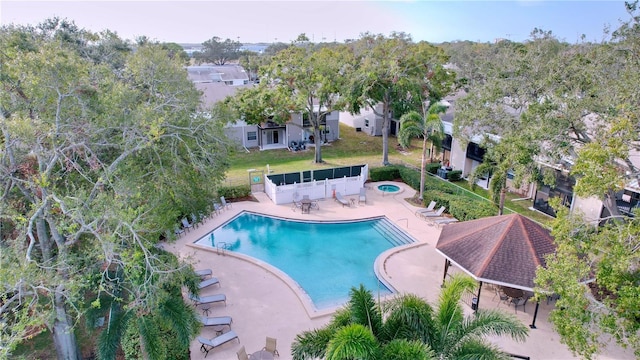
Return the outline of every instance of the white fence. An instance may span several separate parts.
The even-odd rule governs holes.
[[[265,174],[265,192],[270,199],[277,205],[290,203],[293,202],[295,193],[300,197],[308,195],[311,200],[329,198],[333,198],[336,192],[338,192],[345,196],[359,194],[360,188],[364,187],[364,184],[368,178],[368,164],[362,168],[361,174],[357,176],[332,179],[316,180],[309,182],[289,184],[287,185],[275,185]]]

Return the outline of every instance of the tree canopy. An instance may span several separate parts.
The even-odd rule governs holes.
[[[3,286],[0,313],[8,326],[1,327],[0,352],[7,356],[33,327],[44,325],[51,331],[59,359],[79,359],[78,346],[74,335],[80,319],[92,309],[120,308],[139,324],[136,334],[145,342],[150,340],[141,331],[154,329],[151,315],[166,305],[184,316],[176,341],[188,345],[193,329],[188,320],[189,308],[183,302],[179,290],[183,283],[195,284],[190,267],[153,248],[162,239],[170,240],[174,227],[183,215],[205,213],[226,168],[228,152],[221,126],[215,117],[198,115],[199,93],[187,78],[181,61],[158,44],[141,45],[135,53],[112,33],[92,34],[65,20],[53,19],[35,27],[0,27],[0,82],[4,91],[0,92],[0,132],[2,136],[0,158],[0,212],[2,229],[0,278]],[[154,344],[146,342],[142,349],[154,358]]]
[[[240,57],[241,53],[240,49],[242,44],[238,41],[235,41],[228,38],[223,40],[219,37],[215,36],[201,44],[203,47],[202,51],[194,53],[194,58],[197,63],[212,63],[216,65],[224,65],[231,60],[236,60]]]

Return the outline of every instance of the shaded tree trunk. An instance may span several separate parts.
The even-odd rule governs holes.
[[[385,166],[390,164],[388,160],[388,155],[389,149],[388,151],[389,133],[389,125],[390,121],[389,116],[389,106],[390,100],[388,94],[385,94],[383,102],[382,131],[383,146],[382,163]]]
[[[503,215],[504,206],[506,195],[506,188],[504,185],[502,188],[501,186],[499,197],[499,210],[498,215]]]
[[[54,301],[55,307],[55,317],[52,330],[54,343],[57,353],[58,360],[81,360],[80,355],[72,325],[68,316],[66,309],[64,291],[64,285],[58,285],[55,291],[55,297]]]
[[[321,163],[323,162],[322,158],[321,149],[322,139],[319,126],[316,124],[314,127],[314,135],[315,155],[314,162],[317,163]]]
[[[427,149],[426,147],[427,143],[427,139],[424,135],[423,137],[422,154],[421,159],[421,163],[420,184],[419,197],[421,201],[424,201],[423,197],[424,197],[425,178],[426,154]]]

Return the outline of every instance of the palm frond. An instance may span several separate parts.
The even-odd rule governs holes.
[[[349,308],[351,312],[353,322],[367,327],[376,335],[380,333],[382,326],[382,317],[381,312],[370,291],[368,290],[362,284],[357,288],[353,287],[350,292],[350,297]]]
[[[519,342],[525,341],[530,329],[521,323],[522,322],[514,316],[495,310],[479,310],[475,316],[466,318],[462,325],[462,332],[466,336],[472,336],[481,338],[487,335],[502,336],[508,336]]]
[[[150,315],[146,315],[137,319],[137,323],[139,334],[143,348],[143,353],[147,355],[149,359],[160,359],[164,354],[164,348],[161,341],[161,334],[159,330],[159,326],[155,323],[157,319]]]
[[[317,329],[303,332],[297,335],[292,344],[292,352],[293,360],[300,360],[324,358],[326,353],[327,347],[331,339],[339,328],[324,328],[322,329]]]
[[[99,334],[97,345],[98,358],[104,360],[115,359],[117,351],[131,315],[127,312],[113,310],[113,306],[109,318],[108,326]]]
[[[193,336],[199,332],[200,328],[195,313],[195,309],[184,302],[183,298],[170,297],[159,304],[159,309],[158,316],[162,317],[163,320],[171,324],[171,328],[177,337],[177,338],[180,343],[188,346]]]
[[[328,345],[326,357],[327,360],[343,360],[356,359],[369,360],[367,359],[376,360],[379,349],[379,344],[371,330],[360,324],[353,324],[342,328],[335,333]]]
[[[379,359],[382,360],[405,360],[409,359],[416,360],[426,360],[437,359],[436,353],[427,345],[425,343],[418,341],[410,341],[406,339],[397,339],[390,342],[383,347]]]
[[[434,312],[431,306],[423,299],[413,294],[408,294],[393,299],[385,304],[384,312],[386,316],[386,320],[384,324],[385,329],[384,334],[389,335],[388,340],[403,338],[410,340],[418,340],[429,344],[434,335],[435,324],[433,318]]]
[[[444,359],[461,360],[508,360],[512,358],[505,353],[496,346],[482,341],[478,339],[467,341],[460,343],[442,358]]]

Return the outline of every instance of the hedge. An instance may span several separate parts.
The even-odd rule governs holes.
[[[440,169],[442,165],[439,163],[429,163],[425,165],[425,168],[426,172],[436,175],[439,168]]]
[[[370,169],[369,174],[370,179],[374,182],[381,181],[389,181],[394,180],[400,177],[399,167],[395,166],[386,166],[380,167]]]
[[[497,207],[493,204],[487,201],[460,196],[453,197],[451,194],[452,198],[449,202],[448,212],[457,219],[461,221],[465,221],[470,220],[497,215],[498,211]]]
[[[398,168],[400,176],[404,183],[405,183],[415,190],[418,191],[420,187],[420,172],[410,168],[402,166]]]
[[[251,195],[251,190],[249,185],[241,185],[237,186],[227,186],[219,187],[217,190],[219,196],[224,196],[225,200],[229,200],[239,198],[243,198],[247,197]]]
[[[449,181],[453,182],[460,181],[462,177],[462,171],[460,170],[454,170],[449,172],[448,171],[447,177]]]

